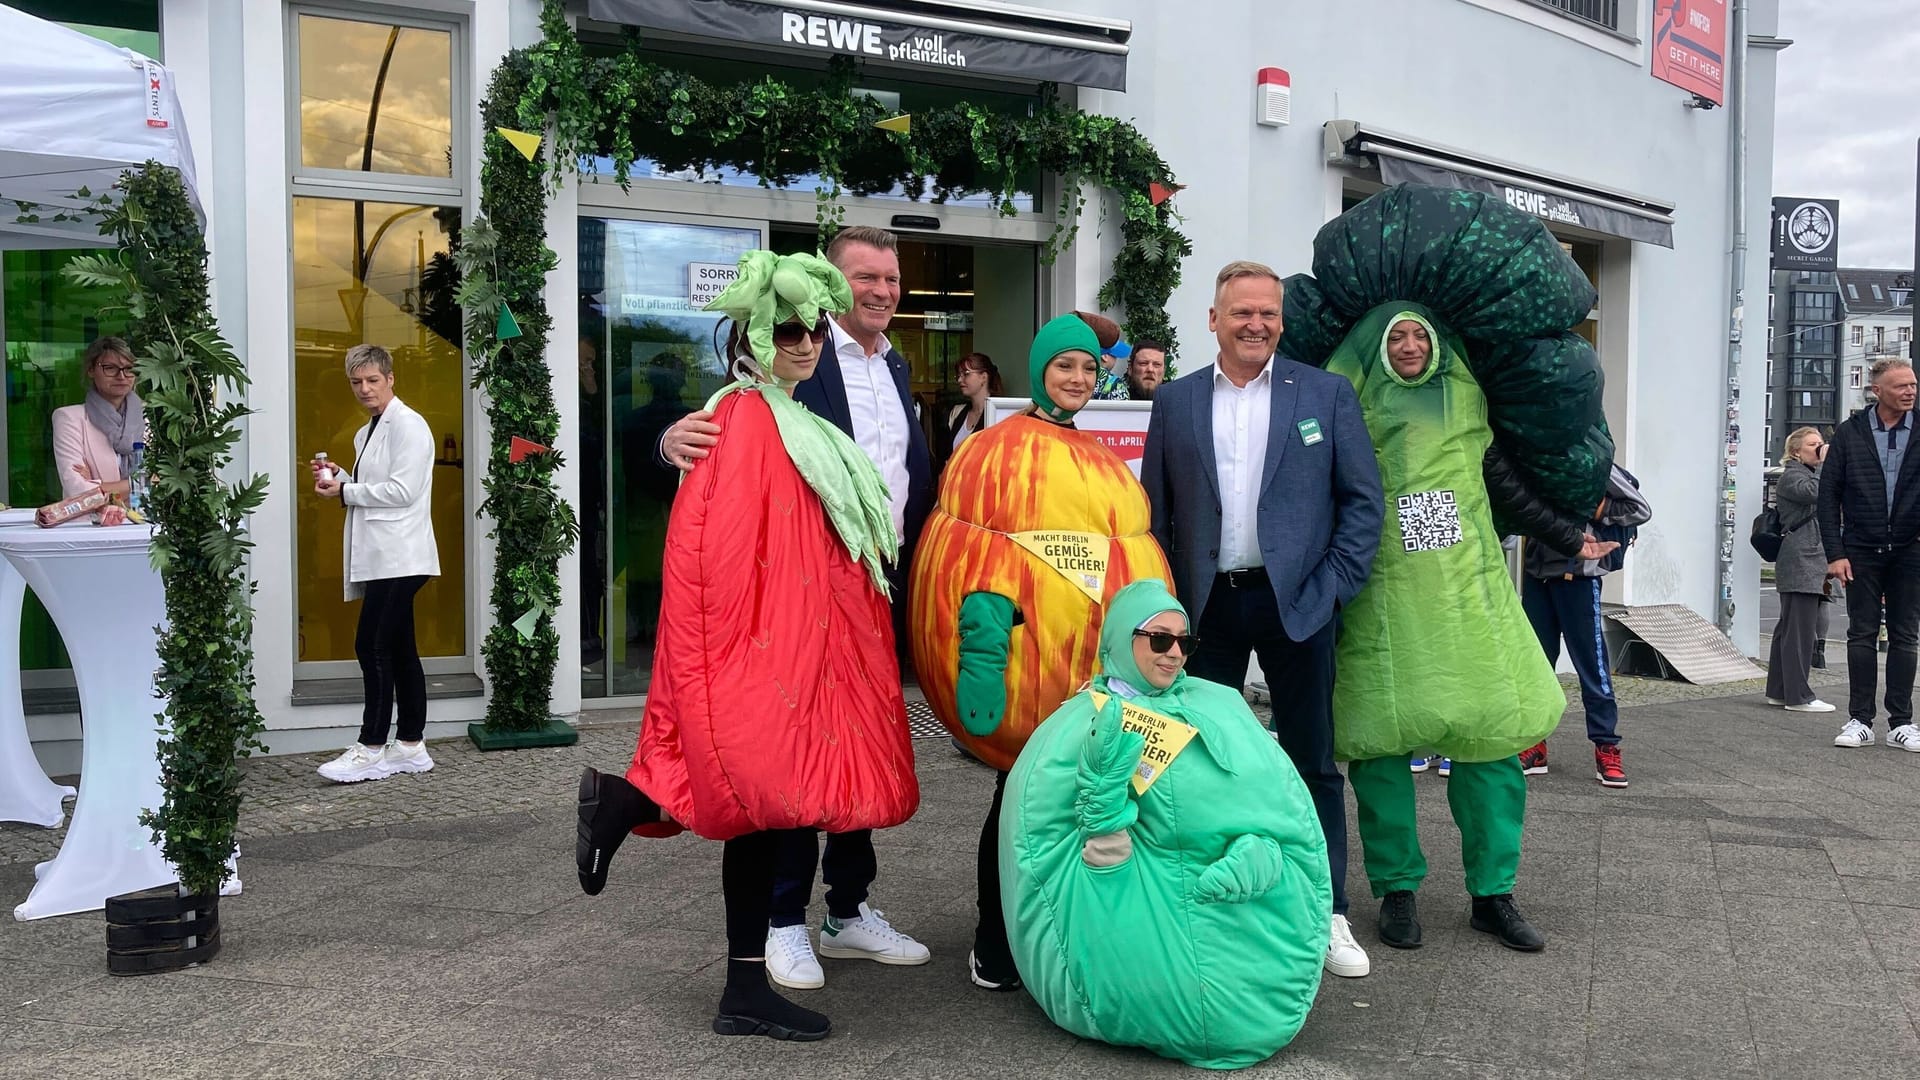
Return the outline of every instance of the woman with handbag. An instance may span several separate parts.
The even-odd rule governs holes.
[[[1826,443],[1817,428],[1802,427],[1790,433],[1775,498],[1781,541],[1775,565],[1775,578],[1781,609],[1773,634],[1766,687],[1766,702],[1795,712],[1828,713],[1836,707],[1815,697],[1809,683],[1809,672],[1815,648],[1820,610],[1825,601],[1827,564],[1815,515],[1819,488],[1819,471],[1826,452]]]

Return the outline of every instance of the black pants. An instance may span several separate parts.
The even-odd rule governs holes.
[[[1335,915],[1349,910],[1345,885],[1348,852],[1343,776],[1334,763],[1331,700],[1335,669],[1335,618],[1303,642],[1293,642],[1283,627],[1271,586],[1261,577],[1249,587],[1234,588],[1222,574],[1216,578],[1198,629],[1202,644],[1186,666],[1187,674],[1238,689],[1243,686],[1250,652],[1257,656],[1271,694],[1274,727],[1280,743],[1309,789],[1327,843]]]
[[[1884,614],[1888,635],[1885,699],[1889,730],[1913,722],[1913,690],[1916,668],[1916,653],[1920,646],[1920,542],[1887,551],[1846,550],[1854,578],[1846,587],[1848,618],[1847,656],[1849,668],[1849,717],[1871,727],[1876,713],[1874,700],[1878,671],[1877,642]]]
[[[1780,615],[1773,630],[1765,692],[1766,697],[1795,705],[1806,704],[1814,699],[1809,677],[1820,615],[1825,607],[1824,597],[1816,593],[1779,593]]]
[[[829,915],[845,921],[860,916],[859,906],[868,899],[870,885],[878,874],[871,829],[828,835],[823,859],[816,829],[798,829],[785,832],[775,855],[770,924],[773,928],[804,924],[817,865],[827,887],[826,900]]]
[[[790,836],[788,832],[761,831],[726,840],[723,851],[722,876],[729,958],[748,960],[764,957],[773,880],[778,852]]]
[[[974,951],[984,968],[994,972],[1010,971],[1013,966],[1002,901],[999,867],[999,836],[1001,812],[1008,773],[998,772],[989,810],[981,831],[977,852],[977,901],[978,915]]]
[[[1588,737],[1596,746],[1619,745],[1617,730],[1618,708],[1611,684],[1603,628],[1599,578],[1558,578],[1542,580],[1528,575],[1522,584],[1523,609],[1550,663],[1557,665],[1563,639],[1580,684]]]
[[[362,746],[384,746],[397,704],[399,741],[412,742],[422,740],[426,718],[426,696],[424,675],[417,650],[414,622],[414,597],[429,579],[425,575],[367,581],[356,633],[355,650],[363,674],[364,696],[363,722],[359,739]]]

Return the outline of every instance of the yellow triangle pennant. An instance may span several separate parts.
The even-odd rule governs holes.
[[[911,121],[911,114],[903,114],[898,116],[877,122],[874,126],[881,129],[902,134],[910,133]]]
[[[1082,590],[1096,605],[1102,602],[1111,545],[1110,537],[1092,533],[1068,531],[1032,531],[1006,534],[1014,542],[1040,559],[1076,587]]]
[[[542,143],[542,136],[522,131],[502,127],[496,127],[496,131],[520,152],[530,162],[534,160]]]

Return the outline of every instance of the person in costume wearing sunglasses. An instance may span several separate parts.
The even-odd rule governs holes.
[[[1332,893],[1324,836],[1311,795],[1296,769],[1235,689],[1183,673],[1195,645],[1185,611],[1160,580],[1138,580],[1112,597],[1100,635],[1099,674],[1036,729],[1007,779],[998,857],[1011,946],[1026,987],[1056,1024],[1082,1037],[1135,1046],[1203,1068],[1243,1068],[1264,1060],[1292,1040],[1315,1000],[1331,929]]]
[[[718,1033],[813,1041],[830,1033],[827,1017],[789,1003],[769,986],[765,955],[776,864],[796,830],[844,831],[897,826],[917,809],[918,793],[887,597],[886,564],[898,550],[887,490],[873,464],[845,433],[790,399],[793,387],[812,376],[826,335],[826,312],[850,306],[849,286],[840,272],[820,258],[752,250],[740,258],[738,279],[708,305],[734,321],[726,346],[735,379],[707,403],[723,433],[685,479],[669,518],[658,645],[638,747],[624,778],[586,769],[579,784],[578,871],[585,892],[601,892],[612,856],[628,832],[664,837],[685,829],[725,843],[722,866],[728,948],[725,989],[712,1028]]]
[[[977,854],[978,921],[970,963],[971,982],[989,990],[1015,990],[1021,983],[1007,943],[999,879],[999,818],[1006,775],[1032,730],[1095,673],[1103,605],[1134,578],[1167,576],[1166,562],[1151,532],[1146,494],[1127,465],[1097,439],[1074,428],[1073,417],[1092,398],[1098,377],[1099,339],[1085,321],[1066,314],[1043,325],[1029,351],[1032,407],[970,436],[959,447],[942,477],[939,499],[919,542],[909,590],[913,659],[930,706],[968,752],[999,772]]]

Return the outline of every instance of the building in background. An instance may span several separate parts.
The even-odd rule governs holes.
[[[911,109],[962,100],[992,110],[1024,111],[1053,83],[1068,102],[1135,123],[1189,188],[1176,201],[1196,250],[1170,303],[1184,372],[1198,372],[1214,353],[1207,317],[1215,268],[1235,258],[1257,258],[1288,274],[1308,270],[1315,231],[1382,185],[1409,180],[1482,190],[1542,217],[1597,285],[1600,301],[1584,329],[1605,366],[1605,408],[1620,456],[1661,510],[1608,592],[1624,604],[1680,603],[1713,618],[1725,522],[1752,516],[1760,490],[1759,393],[1740,403],[1724,369],[1731,298],[1731,107],[1723,63],[1674,59],[1670,5],[1644,0],[1214,0],[1204,10],[1155,0],[1041,0],[1032,6],[950,0],[808,0],[808,18],[890,21],[1099,54],[1099,63],[993,72],[860,59],[860,88]],[[468,449],[490,438],[461,356],[448,253],[478,205],[479,97],[501,55],[538,38],[539,0],[0,0],[66,23],[108,23],[140,35],[175,72],[208,209],[216,314],[251,370],[250,418],[237,469],[268,473],[273,489],[254,521],[257,692],[275,752],[343,746],[359,722],[351,607],[340,602],[337,510],[312,497],[302,463],[319,449],[345,460],[360,419],[339,368],[346,348],[370,340],[395,348],[401,393],[440,435],[434,510],[444,573],[418,601],[434,738],[457,734],[485,710],[482,660],[493,555]],[[566,562],[555,713],[634,705],[645,692],[668,487],[649,469],[640,432],[703,399],[713,379],[712,320],[689,304],[689,269],[758,246],[810,246],[817,201],[807,178],[785,190],[722,169],[682,175],[641,163],[631,184],[567,184],[549,206],[551,365],[568,459],[559,483],[596,537]],[[898,192],[846,198],[845,223],[897,227],[903,238],[904,297],[894,331],[926,413],[951,390],[952,362],[967,351],[987,351],[1019,392],[1028,337],[1049,313],[1094,307],[1119,239],[1095,194],[1074,244],[1047,262],[1063,178],[1037,175],[1010,217],[976,201],[909,202]],[[56,253],[5,263],[9,503],[46,502],[50,454],[32,424],[78,398],[78,353],[104,326],[59,286]],[[676,22],[707,0],[580,0],[568,4],[590,49],[610,49],[635,28],[649,56],[710,80],[817,79],[836,49],[780,40],[780,5],[728,0],[731,10],[772,19],[770,36]],[[1770,192],[1778,0],[1749,3],[1749,191]],[[79,728],[50,628],[33,640],[47,655],[33,731],[50,763],[72,762]],[[1727,53],[1723,4],[1690,3],[1688,47]],[[1737,586],[1734,641],[1751,654],[1757,643],[1753,586]],[[1762,387],[1766,353],[1750,344],[1737,384]],[[1731,391],[1750,433],[1744,446],[1723,439]],[[1743,286],[1752,311],[1768,277],[1756,252]],[[1734,544],[1732,582],[1757,581],[1752,553]],[[1756,242],[1769,223],[1766,199],[1753,197],[1745,215]],[[1723,498],[1721,470],[1737,458],[1738,499]]]
[[[1867,371],[1875,361],[1886,357],[1907,358],[1911,356],[1913,270],[1841,268],[1836,272],[1839,302],[1844,323],[1840,345],[1840,368],[1839,419],[1843,419],[1866,406]]]
[[[1770,275],[1767,373],[1764,412],[1766,422],[1763,443],[1768,464],[1776,463],[1783,453],[1786,437],[1799,426],[1817,426],[1827,434],[1843,415],[1838,387],[1843,323],[1836,274],[1828,271],[1774,269]]]

